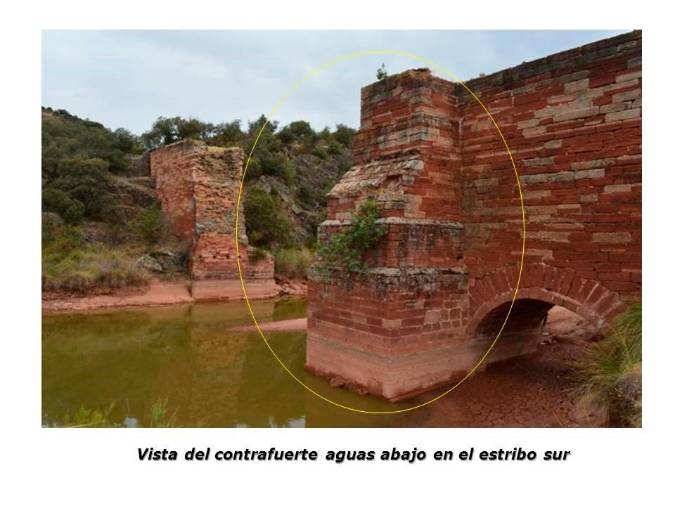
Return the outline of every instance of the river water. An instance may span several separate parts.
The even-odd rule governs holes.
[[[43,319],[43,374],[42,389],[44,426],[58,425],[68,415],[73,415],[82,407],[109,412],[110,421],[128,426],[147,426],[150,422],[150,411],[154,403],[164,402],[174,425],[190,427],[296,427],[396,425],[396,417],[355,414],[333,406],[309,393],[281,369],[257,333],[231,329],[251,323],[245,304],[234,302],[123,310],[94,314],[90,313],[45,315]],[[392,405],[382,400],[331,387],[324,381],[304,371],[305,331],[267,333],[271,347],[297,376],[313,388],[335,401],[366,410],[390,410]],[[260,322],[305,317],[307,303],[303,300],[259,301],[252,306]]]
[[[306,391],[279,366],[257,333],[232,329],[251,323],[244,303],[230,303],[198,304],[91,313],[44,315],[42,329],[42,422],[44,426],[59,426],[82,407],[106,412],[111,424],[132,427],[150,426],[152,407],[164,402],[171,426],[192,427],[361,427],[434,426],[575,426],[569,419],[570,403],[564,393],[565,363],[537,358],[525,358],[492,368],[472,378],[449,396],[427,408],[399,415],[375,415],[354,413],[329,404]],[[383,400],[331,387],[323,380],[304,371],[305,331],[267,332],[271,346],[292,371],[312,388],[331,399],[343,404],[366,410],[388,410],[410,406],[405,403],[391,404]],[[305,317],[305,300],[256,301],[252,306],[260,322]]]

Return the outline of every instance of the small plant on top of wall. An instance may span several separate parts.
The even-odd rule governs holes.
[[[378,204],[373,200],[368,200],[362,204],[352,216],[351,223],[339,232],[332,234],[328,240],[319,245],[317,253],[319,260],[316,265],[317,272],[323,277],[333,270],[342,270],[350,276],[365,273],[368,267],[364,258],[367,251],[376,245],[385,234],[385,227],[377,221],[380,216]]]

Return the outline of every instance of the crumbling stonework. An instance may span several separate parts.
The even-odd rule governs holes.
[[[481,105],[462,86],[431,75],[428,70],[419,69],[392,76],[362,89],[361,128],[354,142],[354,165],[329,194],[328,217],[318,232],[323,240],[347,224],[352,212],[365,198],[379,201],[387,234],[379,246],[367,256],[371,269],[363,280],[345,283],[337,276],[331,279],[314,278],[309,286],[307,369],[390,399],[405,398],[462,376],[477,363],[504,323],[518,278],[522,241],[521,208],[514,171],[500,136]],[[533,351],[542,323],[553,304],[576,311],[601,331],[641,292],[641,32],[632,32],[514,67],[467,83],[496,119],[514,157],[524,194],[527,230],[526,256],[518,298],[497,347],[489,354],[489,362]]]
[[[150,170],[164,212],[174,233],[182,240],[189,244],[189,272],[192,279],[192,295],[196,300],[243,298],[237,265],[235,227],[236,202],[239,191],[243,167],[243,153],[241,149],[212,147],[197,141],[183,141],[150,152]],[[239,220],[239,260],[246,274],[247,292],[254,298],[273,296],[278,292],[273,278],[274,270],[273,259],[268,256],[253,259],[246,235],[244,211],[241,205]]]

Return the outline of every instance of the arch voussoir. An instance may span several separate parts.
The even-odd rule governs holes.
[[[600,282],[579,277],[570,269],[562,269],[542,264],[532,264],[525,267],[521,284],[516,294],[514,294],[515,289],[504,289],[500,282],[506,274],[507,267],[484,276],[475,286],[480,283],[481,291],[476,297],[470,295],[471,302],[466,330],[469,336],[473,335],[481,321],[494,309],[511,301],[527,299],[537,300],[564,307],[578,314],[589,322],[599,331],[606,331],[610,326],[615,316],[625,309],[625,304],[619,295],[603,286]],[[501,288],[490,291],[484,288],[488,286]]]

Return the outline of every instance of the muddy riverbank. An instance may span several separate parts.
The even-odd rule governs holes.
[[[42,298],[42,313],[47,314],[69,312],[81,312],[149,307],[156,307],[197,302],[198,301],[209,302],[218,301],[225,302],[243,300],[243,294],[239,280],[233,280],[223,287],[221,282],[218,286],[209,287],[207,281],[196,290],[191,281],[187,279],[179,279],[170,281],[153,279],[147,287],[117,290],[111,293],[89,294],[58,292],[44,292]],[[254,286],[246,287],[250,300],[268,299],[280,296],[305,297],[307,292],[306,281],[280,280],[267,285],[260,291]]]

